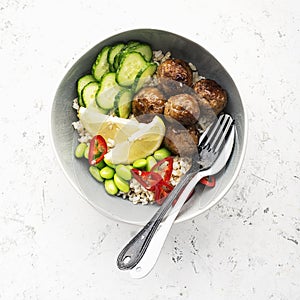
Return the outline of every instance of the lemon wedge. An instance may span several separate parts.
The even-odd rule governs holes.
[[[95,110],[89,108],[81,107],[80,108],[78,112],[78,117],[80,120],[84,128],[93,136],[98,134],[99,129],[104,122],[106,122],[109,117],[109,116],[98,112]]]
[[[147,124],[143,123],[139,123],[138,130],[134,133],[128,136],[128,138],[119,143],[116,143],[115,147],[110,150],[105,156],[107,160],[114,164],[130,164],[136,160],[142,158],[144,158],[150,155],[159,148],[163,140],[165,133],[165,127],[164,123],[160,117],[155,116],[151,122]]]
[[[84,128],[88,131],[90,135],[94,136],[98,134],[102,135],[106,141],[113,140],[115,145],[128,139],[131,135],[140,130],[140,123],[135,119],[126,119],[113,116],[109,116],[102,113],[95,107],[90,106],[87,108],[81,107],[78,112],[78,116]]]
[[[135,118],[131,119],[126,119],[107,115],[100,111],[95,103],[91,103],[87,108],[81,106],[78,112],[78,116],[83,126],[92,137],[99,134],[110,144],[113,142],[111,150],[106,154],[105,158],[113,164],[129,164],[138,159],[147,157],[159,148],[163,140],[165,133],[165,127],[164,123],[160,117],[156,116],[153,119],[151,123],[139,123]]]

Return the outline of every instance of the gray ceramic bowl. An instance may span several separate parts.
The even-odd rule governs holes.
[[[123,41],[137,40],[147,42],[156,50],[171,51],[173,57],[180,58],[193,63],[199,71],[200,75],[213,79],[228,91],[229,100],[225,111],[232,115],[236,123],[237,137],[232,156],[228,165],[217,178],[217,185],[212,189],[204,189],[198,188],[191,199],[186,203],[175,222],[179,222],[190,219],[208,210],[222,198],[230,188],[237,177],[245,154],[247,135],[247,120],[244,107],[235,83],[224,68],[210,53],[196,43],[174,33],[152,29],[137,29],[120,33],[106,39],[95,46],[82,56],[70,69],[62,80],[57,90],[53,104],[51,119],[51,130],[53,145],[60,164],[68,179],[84,199],[104,215],[115,220],[132,224],[145,225],[157,209],[157,205],[135,205],[128,201],[114,196],[109,196],[104,190],[103,186],[95,181],[89,174],[86,162],[74,158],[74,147],[76,146],[78,137],[71,124],[72,122],[77,120],[76,112],[72,107],[72,102],[76,95],[76,81],[82,76],[89,73],[92,65],[102,47],[108,45]]]

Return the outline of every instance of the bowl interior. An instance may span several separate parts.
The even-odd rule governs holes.
[[[51,127],[52,139],[58,159],[66,175],[72,184],[85,199],[103,214],[113,219],[133,224],[145,225],[157,209],[157,205],[135,205],[128,201],[118,197],[108,195],[104,190],[103,185],[96,182],[91,176],[88,171],[87,161],[74,158],[74,147],[76,146],[78,137],[71,124],[77,120],[76,112],[72,107],[73,99],[77,97],[76,88],[77,79],[86,74],[90,73],[91,67],[102,47],[106,45],[133,40],[148,42],[154,50],[171,51],[173,57],[180,58],[195,65],[201,75],[216,81],[227,91],[229,100],[225,111],[229,113],[235,118],[236,130],[236,140],[230,162],[226,168],[218,175],[216,188],[211,189],[198,186],[191,200],[183,208],[175,222],[178,222],[189,219],[205,211],[220,200],[228,190],[234,181],[241,166],[246,144],[247,126],[244,107],[238,91],[231,77],[220,63],[207,51],[197,44],[183,37],[169,32],[152,29],[138,29],[124,32],[111,37],[99,43],[82,56],[70,69],[62,80],[57,90],[53,104],[51,119]]]

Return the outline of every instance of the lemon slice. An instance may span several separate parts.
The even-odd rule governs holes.
[[[135,119],[126,119],[113,116],[109,116],[104,114],[100,112],[97,108],[90,105],[88,108],[81,107],[79,110],[78,116],[83,126],[88,132],[90,135],[94,136],[98,134],[102,135],[106,141],[113,140],[115,144],[120,143],[128,139],[128,137],[136,132],[141,128],[139,127],[140,123]]]
[[[133,134],[128,137],[128,139],[116,144],[114,148],[109,151],[105,156],[107,160],[114,164],[129,164],[138,159],[146,157],[150,155],[159,148],[163,140],[165,133],[165,127],[164,123],[160,117],[155,116],[151,122],[147,124],[139,123],[139,130]]]
[[[93,136],[98,134],[99,129],[104,122],[106,122],[109,117],[109,116],[98,112],[95,110],[89,108],[81,107],[80,108],[78,114],[78,118],[79,118],[84,128]]]

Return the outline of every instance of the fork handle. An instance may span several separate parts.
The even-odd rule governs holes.
[[[122,270],[130,269],[134,268],[141,259],[146,251],[151,240],[164,217],[171,207],[174,200],[178,198],[182,191],[182,199],[186,200],[192,190],[193,189],[181,191],[188,185],[193,188],[196,183],[193,186],[188,183],[195,182],[191,180],[197,175],[198,171],[194,171],[192,167],[183,177],[166,199],[158,210],[151,219],[131,240],[123,249],[118,256],[117,261],[118,268]],[[180,204],[176,203],[174,208],[177,207],[174,213],[178,214],[180,209],[185,201],[180,201]]]

